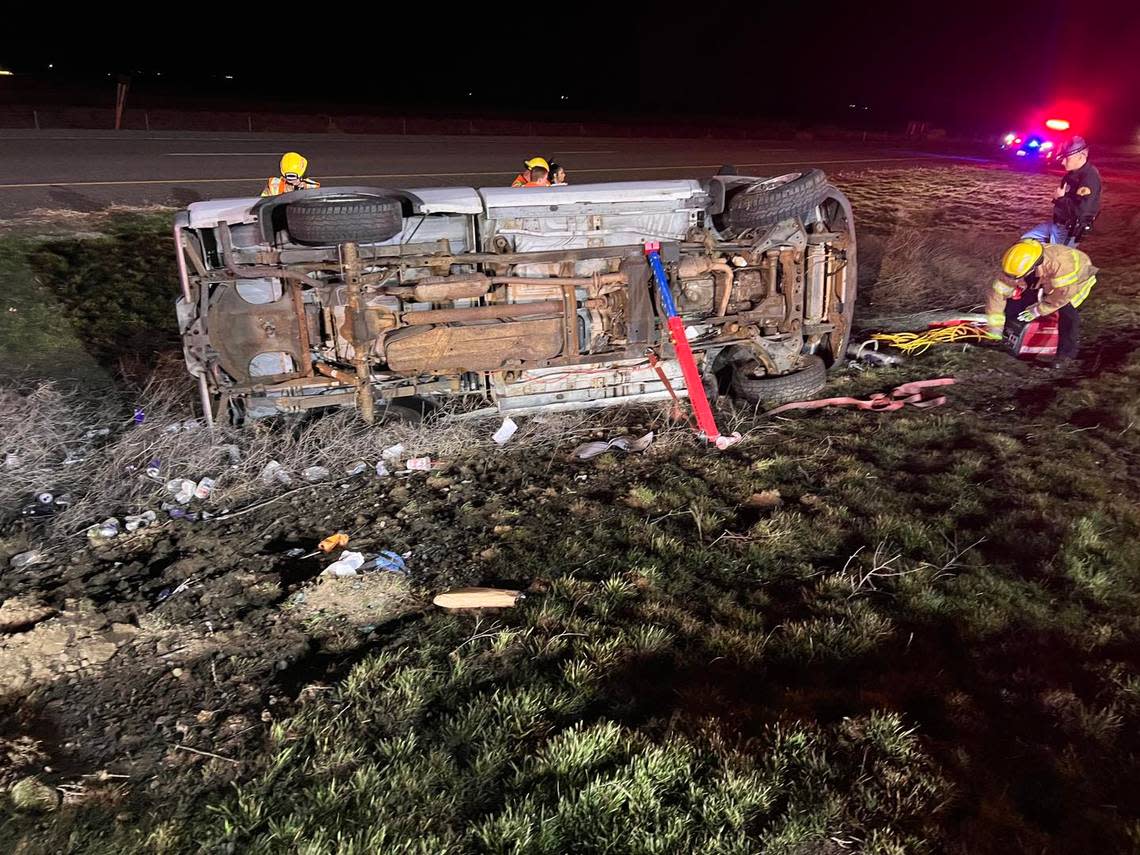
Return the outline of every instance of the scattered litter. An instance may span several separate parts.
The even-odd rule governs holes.
[[[382,477],[386,477],[391,475],[390,471],[387,468],[383,460],[377,462],[375,469],[377,476]]]
[[[45,506],[35,501],[24,506],[21,510],[21,515],[28,517],[45,517],[53,515],[56,510],[54,506]]]
[[[120,533],[119,521],[113,517],[105,520],[99,524],[93,525],[87,529],[86,535],[93,543],[97,543],[114,538]]]
[[[418,457],[416,458],[409,458],[406,462],[406,468],[410,471],[430,471],[432,468],[432,462],[430,457]]]
[[[236,445],[232,444],[220,445],[219,449],[225,452],[231,465],[237,465],[241,463],[242,459],[242,454],[240,448]]]
[[[285,485],[292,484],[292,478],[288,472],[277,460],[270,460],[263,468],[258,476],[263,485],[270,485],[276,481]]]
[[[746,506],[752,508],[771,508],[778,507],[784,503],[779,490],[771,489],[752,494],[745,503]]]
[[[160,603],[187,589],[195,580],[191,577],[186,579],[173,589],[169,588],[164,588],[155,600]]]
[[[135,425],[140,425],[144,423],[145,419],[145,413],[143,409],[135,406],[132,420]]]
[[[331,473],[329,469],[323,466],[313,466],[305,468],[302,472],[303,479],[311,483],[314,483],[326,480],[330,477]]]
[[[328,553],[338,548],[345,546],[349,541],[349,535],[341,532],[337,532],[325,538],[318,544],[318,548],[321,552]]]
[[[405,450],[404,446],[398,443],[384,449],[381,453],[382,459],[390,461],[398,460],[403,454]]]
[[[202,479],[198,484],[194,491],[194,496],[199,499],[205,500],[210,496],[215,486],[215,480],[207,477]]]
[[[5,468],[16,468],[20,466],[22,462],[19,456],[11,452],[7,452],[4,457],[4,464]]]
[[[27,517],[49,517],[70,505],[71,499],[69,494],[55,496],[49,492],[40,492],[32,496],[32,500],[21,509],[21,515]]]
[[[200,515],[196,512],[189,511],[185,509],[176,507],[171,507],[167,509],[168,515],[171,519],[181,519],[194,522],[200,520]]]
[[[188,419],[181,422],[175,422],[164,428],[164,433],[192,432],[198,430],[201,426],[201,422],[196,419]]]
[[[471,587],[456,589],[438,594],[433,599],[433,604],[445,609],[500,608],[512,607],[521,599],[526,596],[522,591],[498,588]]]
[[[285,552],[285,557],[290,558],[299,558],[305,554],[305,550],[300,547],[296,547],[290,549]]]
[[[361,474],[367,470],[368,466],[364,461],[357,461],[346,469],[346,473],[350,478]]]
[[[633,453],[644,451],[654,441],[654,433],[651,431],[640,438],[635,440],[628,436],[622,436],[608,441],[596,441],[578,446],[573,452],[574,456],[581,460],[588,460],[612,449]]]
[[[379,570],[401,574],[407,574],[407,569],[404,557],[397,553],[387,550],[380,553],[380,555],[364,564],[361,568],[362,571]]]
[[[506,417],[492,437],[493,441],[498,445],[502,446],[511,439],[519,427],[510,417]]]
[[[127,531],[133,531],[149,526],[157,521],[157,515],[154,511],[148,510],[141,514],[125,516],[124,525]]]
[[[925,397],[925,390],[948,385],[956,383],[955,378],[945,377],[902,384],[889,393],[875,393],[868,399],[864,400],[851,397],[840,397],[788,403],[767,412],[768,416],[793,410],[812,410],[835,406],[853,406],[861,410],[869,410],[877,412],[889,412],[901,409],[907,405],[922,409],[940,406],[948,401],[945,396]]]
[[[358,575],[357,571],[364,563],[364,556],[361,552],[345,551],[339,560],[331,564],[323,570],[323,575],[330,575],[336,577],[348,577]]]
[[[103,427],[105,428],[94,429],[86,431],[83,435],[83,438],[88,440],[108,436],[110,432],[109,428]]]
[[[195,495],[198,485],[197,483],[189,479],[172,479],[166,483],[166,487],[169,492],[173,494],[174,500],[180,504],[188,504]]]
[[[37,550],[31,550],[13,556],[10,560],[10,566],[17,569],[40,563],[44,560],[43,554]]]
[[[161,462],[157,459],[149,462],[145,471],[146,476],[154,480],[160,480]]]
[[[67,466],[75,465],[84,462],[86,458],[86,456],[69,453],[62,462],[62,465]]]
[[[861,343],[853,342],[848,346],[848,357],[852,359],[872,365],[881,366],[888,366],[904,364],[905,360],[901,355],[886,353],[879,351],[880,342],[874,339],[870,339]]]

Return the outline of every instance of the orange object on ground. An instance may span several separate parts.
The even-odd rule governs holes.
[[[328,553],[335,549],[340,548],[348,544],[349,540],[349,535],[339,532],[327,537],[318,544],[318,548],[321,552]]]

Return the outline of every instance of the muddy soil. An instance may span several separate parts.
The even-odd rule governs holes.
[[[526,587],[533,578],[513,572],[535,527],[572,525],[574,499],[612,500],[608,484],[563,453],[550,460],[506,454],[451,464],[431,473],[404,473],[381,480],[372,473],[338,483],[323,484],[224,522],[171,521],[94,547],[78,536],[69,555],[0,575],[0,737],[8,747],[8,761],[0,770],[0,786],[34,773],[50,783],[101,771],[162,790],[180,771],[218,755],[231,760],[226,771],[238,777],[250,746],[264,739],[270,723],[290,715],[305,698],[342,674],[382,636],[386,643],[401,633],[401,621],[428,608],[431,593],[449,586],[493,583]],[[406,555],[408,575],[379,571],[345,579],[321,575],[339,553],[313,555],[320,539],[337,530],[350,534],[349,548],[372,555],[388,549]]]

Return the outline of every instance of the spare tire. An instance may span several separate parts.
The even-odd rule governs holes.
[[[292,241],[300,244],[326,246],[349,242],[368,243],[388,240],[401,232],[403,228],[402,204],[400,199],[380,197],[347,196],[306,200],[287,205],[285,213],[288,232]]]
[[[820,169],[812,169],[803,173],[790,173],[750,185],[731,195],[727,202],[724,217],[725,224],[730,230],[737,231],[756,228],[766,228],[787,219],[804,215],[816,207],[827,193],[826,175]]]
[[[800,367],[787,375],[771,376],[764,374],[762,365],[755,361],[738,364],[732,378],[733,393],[750,402],[778,404],[810,398],[824,387],[826,380],[826,368],[822,359],[814,355],[806,355],[801,358]]]

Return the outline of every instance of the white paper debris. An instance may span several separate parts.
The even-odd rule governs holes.
[[[327,566],[323,572],[324,575],[329,575],[337,577],[345,577],[358,575],[357,571],[364,563],[364,556],[361,552],[345,551],[337,561]]]
[[[492,436],[493,441],[498,445],[503,445],[510,440],[518,429],[518,425],[510,417],[506,417],[499,428]]]

